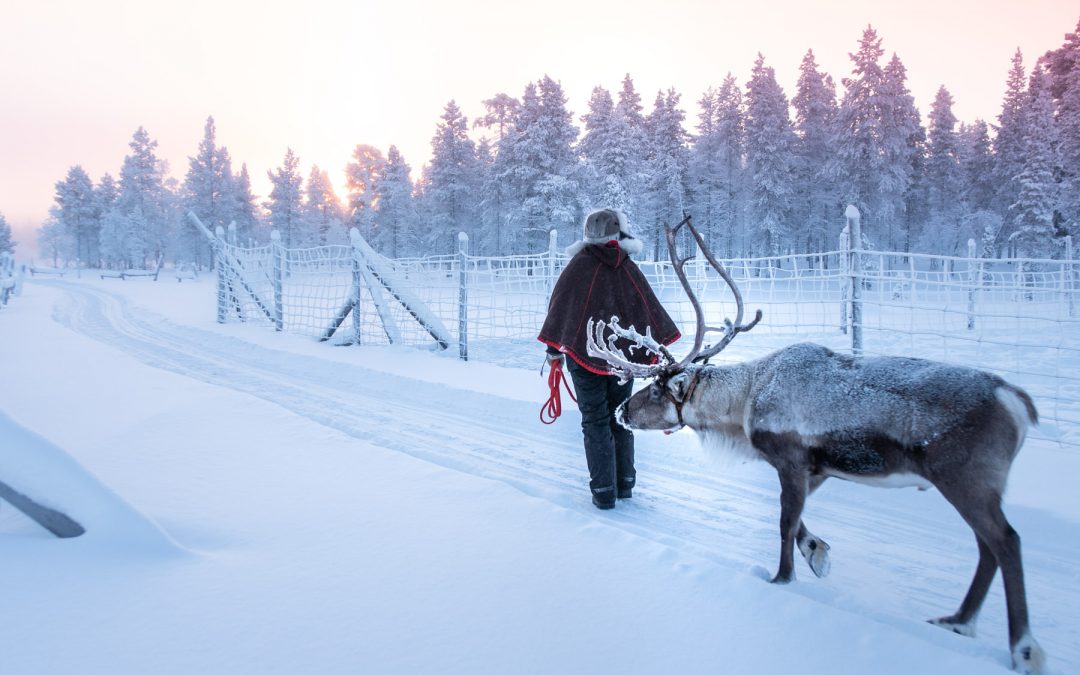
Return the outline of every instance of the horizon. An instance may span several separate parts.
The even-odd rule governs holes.
[[[940,85],[952,93],[957,120],[996,122],[1013,53],[1022,50],[1026,73],[1042,53],[1060,47],[1066,33],[1075,29],[1078,13],[1070,1],[959,3],[941,6],[925,1],[869,9],[850,1],[809,8],[788,0],[767,6],[726,9],[695,0],[684,0],[662,11],[639,0],[620,4],[617,16],[600,7],[579,7],[563,1],[515,15],[491,1],[472,2],[460,12],[428,0],[384,8],[328,0],[300,14],[287,3],[235,3],[219,8],[204,0],[157,12],[127,0],[106,0],[103,6],[88,7],[70,0],[55,0],[8,9],[11,38],[0,44],[0,55],[24,66],[0,72],[0,86],[16,104],[0,111],[0,144],[7,159],[0,168],[0,211],[11,225],[20,257],[36,254],[36,233],[53,203],[54,186],[74,164],[81,165],[96,183],[106,172],[117,177],[132,134],[141,125],[158,142],[157,155],[169,163],[169,175],[181,182],[210,115],[215,118],[218,145],[228,148],[236,172],[246,163],[260,203],[268,192],[267,172],[281,165],[287,146],[297,154],[305,181],[313,164],[328,172],[340,199],[344,197],[344,169],[356,145],[397,146],[417,179],[430,157],[430,141],[446,104],[453,99],[471,122],[483,112],[482,101],[503,92],[518,99],[527,84],[547,75],[561,83],[576,126],[580,127],[592,89],[599,85],[615,94],[629,73],[647,114],[658,90],[676,89],[689,131],[695,129],[698,98],[731,73],[743,89],[759,52],[791,100],[803,55],[812,48],[820,70],[832,75],[840,97],[853,53],[867,25],[875,28],[884,50],[882,65],[896,52],[907,68],[908,86],[924,119]],[[691,19],[685,33],[655,30],[668,17]],[[649,44],[651,48],[620,50],[621,44]],[[418,11],[430,17],[422,26],[414,22]],[[355,59],[354,44],[366,47]],[[367,89],[352,84],[359,77]]]

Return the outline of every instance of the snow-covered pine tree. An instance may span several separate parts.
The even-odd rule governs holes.
[[[75,257],[75,242],[66,231],[59,218],[59,208],[55,205],[50,208],[48,217],[37,231],[37,243],[39,252],[44,256],[51,259],[53,267],[57,267],[61,264],[61,260],[69,260]]]
[[[73,256],[84,264],[98,265],[100,258],[98,236],[101,226],[101,221],[96,209],[92,180],[81,166],[75,165],[69,169],[64,179],[55,183],[55,207],[54,216],[65,237],[74,244]]]
[[[510,204],[509,190],[502,176],[509,172],[506,166],[506,157],[502,152],[505,139],[513,132],[521,106],[518,100],[504,93],[500,93],[482,103],[487,113],[474,121],[474,126],[488,130],[492,135],[482,139],[476,150],[481,174],[479,217],[485,240],[489,242],[495,255],[502,255],[513,248],[507,240],[507,223]]]
[[[330,244],[347,244],[349,240],[345,225],[344,211],[335,193],[327,172],[319,169],[318,165],[313,165],[306,186],[306,197],[303,207],[305,222],[304,230],[309,239],[308,246],[324,246]]]
[[[116,210],[120,192],[120,187],[118,183],[110,174],[106,173],[94,188],[95,217],[98,222],[98,234],[96,239],[102,266],[119,265],[119,260],[110,260],[104,255],[105,247],[103,243],[106,239],[106,225],[112,213]]]
[[[260,213],[256,198],[252,190],[251,182],[246,163],[241,166],[241,171],[233,176],[233,186],[231,211],[232,215],[231,220],[236,222],[238,239],[242,245],[247,246],[251,243],[267,240],[268,236],[262,229]]]
[[[381,150],[368,144],[358,144],[354,149],[352,155],[353,161],[346,165],[347,207],[350,227],[356,227],[362,236],[369,240],[374,239],[374,198],[373,185],[385,167],[386,160]]]
[[[636,90],[632,77],[627,72],[622,82],[616,106],[633,133],[640,136],[639,143],[644,143],[645,125],[644,109],[640,95]]]
[[[928,215],[918,248],[924,251],[952,255],[962,253],[966,244],[966,238],[961,239],[960,225],[962,180],[956,126],[957,120],[952,111],[953,98],[942,84],[937,93],[930,109],[925,178]]]
[[[1067,34],[1062,47],[1049,53],[1045,57],[1051,78],[1051,93],[1056,102],[1059,146],[1058,158],[1061,166],[1059,207],[1063,220],[1062,227],[1076,239],[1080,236],[1080,21],[1076,30]]]
[[[643,217],[642,204],[644,190],[648,180],[645,164],[647,134],[641,98],[628,72],[623,78],[615,107],[615,113],[621,117],[628,134],[626,166],[627,181],[630,197],[626,212],[631,222],[635,223]]]
[[[695,224],[712,249],[716,250],[716,225],[723,211],[726,194],[723,183],[722,165],[723,157],[721,145],[722,140],[717,131],[716,100],[716,88],[709,86],[698,102],[699,107],[697,133],[692,140],[688,162],[688,208],[695,218]]]
[[[534,230],[538,236],[530,251],[543,250],[547,243],[547,230],[558,229],[564,237],[577,233],[577,228],[583,209],[580,198],[580,165],[574,148],[580,130],[573,123],[572,113],[566,107],[567,99],[560,83],[545,75],[538,84],[539,104],[539,127],[533,130],[546,147],[544,160],[539,166],[544,173],[535,185],[535,192],[526,202],[526,211],[533,214],[546,214],[546,226]]]
[[[995,244],[999,246],[1016,231],[1014,221],[1016,212],[1010,208],[1017,201],[1020,191],[1019,175],[1024,171],[1025,143],[1025,120],[1027,104],[1027,86],[1022,53],[1018,48],[1012,59],[1006,82],[1006,87],[993,145],[994,153],[994,181],[996,186],[995,209],[1005,222]]]
[[[145,258],[145,243],[144,239],[146,224],[139,205],[130,210],[115,208],[108,211],[103,219],[100,234],[100,239],[103,261],[106,266],[115,269],[128,269],[141,265]]]
[[[493,194],[489,193],[496,159],[496,147],[492,142],[490,138],[485,135],[480,138],[476,145],[476,154],[478,185],[476,211],[478,239],[483,243],[482,253],[486,255],[498,255],[502,245],[502,223],[495,208],[496,204],[489,203],[488,199],[489,195],[498,198],[497,192]]]
[[[680,96],[672,87],[666,92],[658,91],[653,110],[646,119],[647,140],[646,171],[649,179],[645,187],[643,210],[644,217],[639,220],[641,237],[654,259],[660,259],[665,248],[664,224],[673,225],[682,220],[687,204],[687,176],[689,165],[689,135],[683,125],[685,113],[680,107]]]
[[[614,101],[609,91],[601,86],[594,86],[587,104],[587,110],[580,119],[584,126],[582,135],[576,148],[582,159],[582,189],[586,202],[591,205],[601,204],[599,197],[601,190],[601,178],[604,173],[601,167],[603,150],[607,146],[610,122],[614,111]]]
[[[585,126],[585,132],[578,146],[583,162],[583,196],[588,208],[616,208],[627,214],[632,207],[631,196],[632,177],[630,170],[631,135],[627,120],[616,108],[609,91],[601,87],[594,87],[589,103],[589,110],[581,119]]]
[[[385,168],[374,182],[375,212],[375,230],[380,238],[372,244],[386,255],[392,258],[421,255],[422,250],[418,234],[418,227],[410,168],[396,146],[391,145],[388,151]]]
[[[213,232],[218,226],[226,228],[235,214],[234,188],[230,157],[227,149],[217,145],[214,117],[208,116],[204,128],[204,134],[195,156],[189,156],[189,166],[182,188],[184,212],[191,211]],[[189,225],[178,230],[178,260],[194,262],[200,265],[209,265],[211,257],[210,244],[201,231]]]
[[[750,210],[755,229],[760,238],[756,242],[757,254],[778,255],[798,245],[805,238],[796,233],[790,218],[795,172],[794,148],[796,139],[789,115],[788,99],[777,82],[773,68],[764,65],[764,57],[759,54],[747,86],[746,139],[747,166],[752,184]]]
[[[110,253],[126,260],[129,266],[140,267],[154,263],[170,247],[174,234],[172,227],[174,223],[173,214],[169,211],[173,206],[173,199],[166,182],[167,164],[155,155],[157,144],[143,127],[138,127],[130,143],[131,154],[125,157],[121,170],[119,194],[115,209],[125,216],[134,229],[128,229],[125,240]]]
[[[514,232],[510,235],[514,252],[543,250],[547,244],[550,229],[560,229],[562,236],[577,236],[581,208],[578,191],[579,166],[573,147],[578,131],[566,106],[566,99],[560,84],[545,75],[539,84],[531,82],[526,86],[516,124],[499,145],[495,175],[507,185],[509,203],[507,221]]]
[[[989,125],[979,118],[970,124],[961,123],[957,133],[958,147],[958,154],[961,170],[964,211],[971,213],[982,210],[989,210],[992,206],[995,189],[993,174],[993,157],[989,129]]]
[[[726,255],[735,255],[737,251],[743,252],[748,251],[745,213],[746,195],[748,183],[745,167],[745,104],[743,94],[734,76],[728,73],[717,94],[715,107],[716,117],[716,131],[719,141],[721,181],[729,194],[721,208],[717,225],[718,235],[724,243],[722,249]]]
[[[13,238],[13,233],[11,227],[1,212],[0,214],[0,253],[4,253],[13,254],[15,249],[16,243]]]
[[[891,250],[908,250],[918,225],[925,217],[921,203],[924,199],[925,188],[920,182],[924,170],[923,162],[926,133],[913,97],[907,87],[906,69],[899,57],[894,53],[883,71],[881,85],[877,97],[881,123],[880,144],[883,154],[881,158],[881,171],[878,177],[879,231],[881,244]]]
[[[505,207],[500,236],[506,250],[515,253],[524,251],[526,230],[530,225],[530,216],[525,209],[525,203],[540,174],[538,158],[540,154],[528,131],[537,126],[539,115],[539,99],[536,84],[530,81],[526,86],[512,125],[496,146],[496,152],[485,183],[485,198],[489,201],[493,199],[496,190]]]
[[[300,246],[308,237],[304,230],[304,223],[302,203],[302,178],[299,172],[299,160],[290,148],[288,148],[282,166],[267,173],[271,183],[271,192],[266,204],[269,214],[268,222],[271,228],[279,232],[283,247],[288,248]]]
[[[1021,257],[1049,258],[1054,252],[1054,217],[1058,196],[1055,178],[1057,139],[1049,77],[1045,71],[1036,68],[1032,75],[1030,89],[1031,98],[1026,108],[1024,131],[1024,163],[1018,179],[1020,189],[1017,200],[1010,208],[1014,229],[1009,239],[1015,244]]]
[[[863,232],[870,240],[881,235],[879,229],[881,213],[880,187],[883,182],[885,149],[882,143],[881,131],[883,122],[878,100],[885,74],[878,62],[884,52],[881,46],[881,40],[874,29],[868,26],[864,31],[857,51],[850,55],[853,65],[852,76],[842,80],[845,90],[838,110],[834,156],[829,168],[830,174],[836,181],[843,203],[857,205],[862,215]]]
[[[988,125],[982,120],[977,120],[971,124],[961,124],[958,133],[958,148],[961,176],[961,197],[962,208],[960,241],[964,242],[970,237],[978,243],[980,257],[991,257],[994,253],[994,244],[1003,222],[1001,215],[993,208],[996,187],[993,172],[994,165]]]
[[[494,135],[489,139],[491,143],[497,145],[513,128],[521,106],[520,102],[515,98],[504,93],[500,93],[482,102],[486,111],[484,115],[473,121],[474,128],[484,128]]]
[[[453,99],[445,107],[432,140],[432,158],[423,173],[423,195],[426,230],[423,235],[429,251],[445,252],[455,250],[458,232],[467,232],[475,248],[482,245],[477,241],[479,213],[477,195],[481,186],[480,166],[474,141],[468,136],[468,120]]]
[[[795,144],[793,222],[801,224],[805,250],[825,251],[833,248],[843,221],[836,189],[831,178],[825,168],[831,159],[837,113],[837,106],[835,85],[831,77],[819,70],[812,50],[808,50],[801,63],[796,95],[792,98],[792,106],[795,111],[795,128],[797,139]]]
[[[99,219],[104,218],[105,214],[115,206],[119,198],[120,188],[116,180],[109,173],[105,173],[94,188],[95,203],[96,209]]]

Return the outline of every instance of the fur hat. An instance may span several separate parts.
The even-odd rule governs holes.
[[[614,240],[618,242],[620,247],[629,255],[639,254],[643,247],[640,241],[632,236],[626,215],[621,211],[614,209],[597,209],[587,215],[584,221],[582,239],[569,247],[566,251],[568,255],[574,255],[587,245],[594,244],[605,244],[610,241]]]

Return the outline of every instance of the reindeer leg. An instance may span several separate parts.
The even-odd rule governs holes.
[[[793,555],[796,537],[801,525],[801,515],[809,487],[809,477],[805,469],[801,467],[788,465],[778,469],[781,486],[781,513],[780,522],[781,548],[779,568],[776,576],[772,579],[772,583],[790,583],[794,578],[794,570]]]
[[[831,564],[828,554],[830,547],[825,541],[812,534],[806,527],[804,522],[800,520],[796,541],[798,548],[814,574],[819,578],[823,578],[828,575],[831,568]],[[826,479],[825,474],[810,475],[807,496],[813,493]]]
[[[951,630],[956,633],[970,637],[974,637],[976,633],[976,622],[978,614],[998,568],[997,560],[991,550],[981,538],[976,536],[979,553],[978,565],[970,587],[960,607],[953,615],[929,620],[929,623]]]
[[[1014,670],[1029,675],[1037,675],[1043,672],[1046,658],[1045,653],[1031,634],[1030,629],[1022,565],[1020,537],[1007,521],[1001,508],[1000,491],[987,495],[970,495],[969,488],[938,484],[939,490],[957,509],[979,539],[991,553],[1002,571],[1008,616],[1010,650]],[[978,569],[969,596],[981,604],[976,583],[981,581]]]

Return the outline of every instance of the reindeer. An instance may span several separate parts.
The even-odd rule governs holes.
[[[788,583],[795,579],[793,553],[796,544],[814,574],[823,578],[830,570],[829,544],[811,533],[800,519],[806,500],[829,476],[880,487],[936,487],[974,531],[980,557],[974,578],[957,612],[929,622],[963,635],[974,636],[977,616],[998,568],[1002,569],[1007,605],[1010,650],[1014,669],[1024,673],[1042,673],[1046,655],[1030,633],[1019,537],[1003,515],[1001,502],[1010,466],[1024,440],[1029,425],[1037,422],[1037,412],[1028,393],[990,373],[911,357],[850,357],[811,343],[795,344],[753,361],[728,365],[706,364],[740,333],[751,330],[762,318],[761,310],[744,325],[742,296],[725,268],[714,258],[688,216],[674,228],[665,226],[670,255],[677,275],[694,308],[697,328],[693,348],[679,362],[649,334],[619,325],[619,318],[589,323],[588,353],[606,360],[623,380],[638,377],[654,379],[618,408],[618,421],[630,429],[675,431],[687,426],[697,433],[705,446],[764,460],[777,470],[781,487],[780,562],[773,583]],[[736,298],[737,316],[720,327],[706,326],[702,308],[691,287],[676,249],[676,233],[685,225]],[[643,348],[659,356],[657,364],[645,366],[631,362],[615,343],[620,336],[632,342],[627,351]],[[717,343],[703,348],[703,339],[708,332],[721,333]]]

